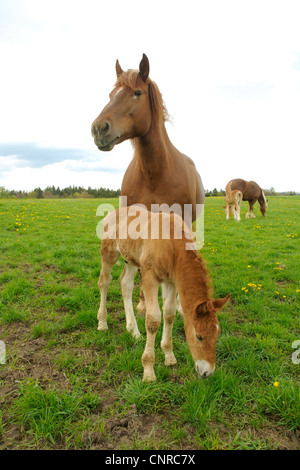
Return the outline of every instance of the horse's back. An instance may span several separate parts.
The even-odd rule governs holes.
[[[247,182],[245,180],[241,179],[233,179],[227,184],[226,189],[228,186],[229,191],[238,190],[242,192],[242,193],[245,191]]]
[[[239,190],[242,192],[243,196],[243,200],[248,201],[257,200],[260,195],[261,195],[261,191],[262,191],[260,187],[256,182],[252,181],[246,181],[242,179],[233,179],[227,184],[226,189],[226,193],[228,187],[228,190],[230,185],[231,190]]]

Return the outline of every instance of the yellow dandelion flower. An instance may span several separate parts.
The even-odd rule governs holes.
[[[272,384],[274,385],[272,386],[279,387],[279,382],[277,381],[276,381]]]

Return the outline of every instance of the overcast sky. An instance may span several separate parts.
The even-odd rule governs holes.
[[[95,147],[91,134],[91,124],[108,101],[108,96],[115,82],[115,64],[117,57],[123,69],[137,68],[144,52],[150,62],[150,76],[158,85],[172,120],[166,127],[173,145],[193,159],[207,189],[224,188],[229,179],[237,177],[256,181],[264,188],[275,187],[276,191],[300,190],[299,168],[300,142],[300,1],[277,0],[152,0],[148,2],[140,0],[0,0],[0,185],[10,189],[32,190],[36,187],[77,185],[119,189],[125,171],[132,157],[133,149],[129,142],[122,143],[109,152],[101,152]]]

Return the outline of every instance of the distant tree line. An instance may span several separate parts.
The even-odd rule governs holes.
[[[212,190],[205,190],[205,195],[206,197],[210,197],[225,196],[225,190],[223,189],[218,190],[215,188]]]
[[[276,192],[273,186],[269,189],[263,189],[264,192],[266,196],[276,196],[283,195],[294,196],[299,194],[294,191],[280,192]],[[205,196],[208,197],[225,196],[225,190],[223,189],[218,190],[215,188],[212,190],[205,190]]]
[[[37,187],[32,191],[8,190],[3,187],[0,187],[0,198],[29,198],[40,199],[44,198],[48,199],[61,198],[112,198],[120,196],[120,189],[115,190],[101,187],[97,189],[93,189],[90,187],[87,189],[81,186],[71,186],[61,189],[58,187],[52,186],[48,186],[44,189]]]
[[[44,199],[63,198],[112,198],[120,196],[120,189],[115,190],[101,187],[97,189],[93,189],[89,186],[87,190],[81,186],[71,186],[61,189],[58,187],[52,186],[48,186],[44,189],[37,187],[32,191],[8,190],[0,186],[0,198],[32,198],[39,199],[46,198]],[[269,189],[263,189],[266,196],[288,195],[291,196],[299,194],[294,191],[291,191],[279,193],[272,187]],[[212,190],[205,190],[205,196],[210,197],[225,196],[225,190],[223,189],[218,190],[215,188]]]

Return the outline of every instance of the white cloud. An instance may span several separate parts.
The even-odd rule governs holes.
[[[0,174],[0,185],[22,189],[25,183],[34,186],[37,178],[55,185],[65,177],[66,184],[94,185],[89,181],[98,181],[98,161],[114,171],[125,171],[132,154],[132,147],[125,142],[107,154],[100,153],[94,145],[90,132],[91,124],[106,103],[115,80],[115,59],[119,59],[124,69],[137,67],[144,51],[150,59],[150,77],[157,82],[173,120],[173,125],[167,127],[171,140],[179,149],[193,158],[207,188],[224,187],[227,180],[234,176],[255,179],[264,187],[274,186],[278,190],[300,190],[295,168],[299,161],[300,145],[298,136],[300,125],[300,70],[295,65],[300,53],[299,1],[253,0],[204,1],[152,0],[151,5],[135,0],[106,2],[97,0],[80,1],[76,0],[14,0],[14,6],[8,1],[2,1],[0,8],[0,43],[2,71],[0,78],[1,107],[0,114],[0,142],[35,142],[49,148],[77,148],[88,156],[65,165],[56,163],[40,169],[23,168],[26,179],[21,177],[21,170],[14,166]],[[116,185],[121,174],[105,172],[106,182]]]

